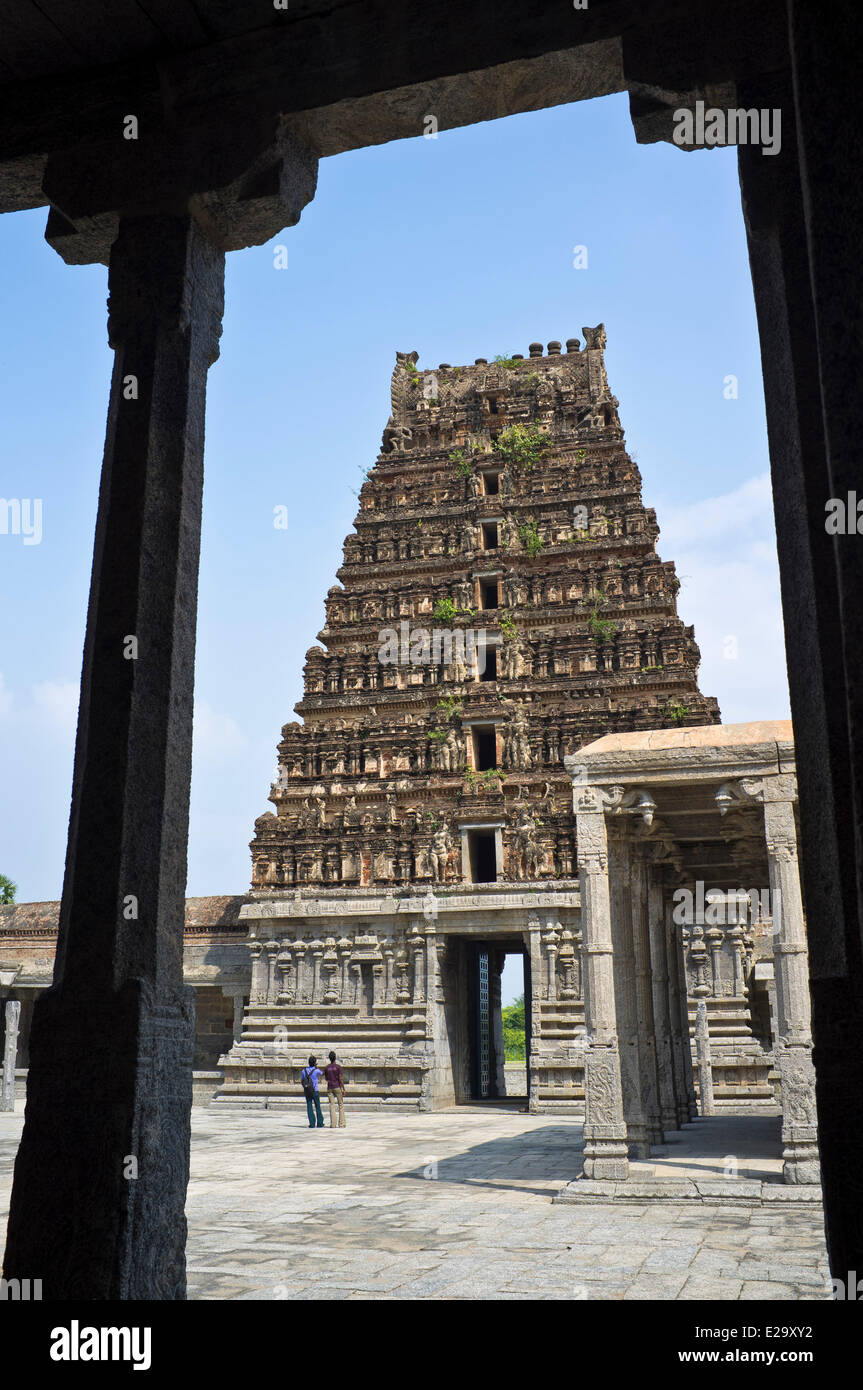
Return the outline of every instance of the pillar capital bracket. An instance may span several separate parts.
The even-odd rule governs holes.
[[[47,160],[42,189],[50,204],[45,238],[68,264],[108,263],[121,217],[159,214],[193,216],[216,248],[224,252],[264,243],[284,228],[295,224],[316,190],[318,157],[288,129],[284,120],[275,116],[242,124],[217,118],[198,124],[167,125],[153,131],[142,131],[138,139],[125,139],[119,124],[116,138],[59,151]]]
[[[797,779],[793,773],[781,773],[758,778],[743,778],[723,783],[716,792],[715,799],[721,816],[725,816],[729,811],[742,809],[749,805],[782,802],[793,802],[797,800]]]
[[[644,824],[648,829],[652,826],[656,810],[656,803],[648,791],[642,788],[626,788],[622,785],[616,785],[602,791],[607,814],[618,816],[623,815],[640,816]]]
[[[656,809],[656,804],[646,789],[636,788],[627,789],[623,784],[616,784],[606,787],[590,783],[581,783],[575,782],[573,796],[574,809],[577,815],[581,814],[602,813],[608,815],[640,815],[647,826],[651,826]]]

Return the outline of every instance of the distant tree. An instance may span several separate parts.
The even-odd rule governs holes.
[[[8,905],[14,903],[17,890],[17,885],[5,875],[0,874],[0,905]]]
[[[505,1061],[526,1061],[526,1034],[525,997],[523,993],[511,1004],[501,1010],[504,1046]]]

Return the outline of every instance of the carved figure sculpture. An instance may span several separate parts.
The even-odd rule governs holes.
[[[529,723],[527,715],[522,705],[517,705],[512,714],[505,741],[505,759],[508,766],[520,770],[525,770],[531,766],[531,755],[529,739]]]
[[[444,770],[451,773],[458,771],[463,761],[463,749],[461,740],[455,729],[451,727],[448,732],[442,750],[444,754]]]
[[[525,807],[520,814],[516,829],[516,843],[518,848],[517,877],[522,880],[535,877],[539,870],[542,856],[538,840],[536,823],[530,811]]]
[[[432,877],[435,882],[445,882],[448,858],[451,848],[451,838],[445,820],[438,827],[434,833],[429,856]]]
[[[521,674],[522,666],[522,646],[520,639],[516,637],[503,644],[503,667],[505,677],[510,680],[514,680]]]

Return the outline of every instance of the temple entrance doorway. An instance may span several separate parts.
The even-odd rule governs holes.
[[[529,955],[519,934],[508,937],[455,939],[450,942],[450,985],[447,1004],[454,1090],[456,1103],[517,1102],[527,1106],[529,1090],[528,1060],[530,1052],[530,978]],[[516,999],[524,1002],[523,1012],[519,1006],[511,1007]]]

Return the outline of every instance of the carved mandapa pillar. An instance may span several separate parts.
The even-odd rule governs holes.
[[[797,843],[793,801],[794,779],[788,775],[764,780],[762,794],[773,912],[778,1046],[776,1063],[781,1079],[783,1122],[782,1129],[784,1182],[790,1183],[820,1182],[815,1095],[815,1075],[812,1057],[811,1019],[806,940],[798,866]]]
[[[628,1151],[633,1158],[649,1157],[649,1135],[646,1114],[646,1096],[641,1067],[641,1040],[636,1010],[631,889],[632,872],[631,845],[618,818],[605,827],[609,843],[609,866],[607,871],[612,929],[611,933],[614,988],[614,1008]]]
[[[696,1007],[695,1037],[699,1071],[700,1113],[704,1116],[712,1116],[715,1112],[712,1070],[712,1061],[706,999],[699,997]]]
[[[637,1117],[640,1134],[645,1139],[644,1156],[649,1156],[649,1145],[663,1143],[663,1134],[659,1096],[648,932],[647,869],[644,857],[638,846],[625,837],[626,851],[623,902],[628,909],[621,917],[622,933],[626,940],[627,967],[624,973],[628,986],[628,1006],[631,1022],[637,1094],[632,1105],[628,1100],[624,1088],[624,1109],[630,1146],[634,1137],[629,1113]]]
[[[650,962],[650,978],[652,993],[657,1075],[662,1133],[676,1130],[678,1123],[677,1100],[675,1088],[675,1070],[673,1052],[673,1033],[670,1015],[671,998],[664,913],[665,909],[662,885],[654,879],[655,870],[650,870],[648,878],[648,897],[647,904]]]
[[[122,217],[110,255],[109,339],[115,351],[86,634],[66,867],[53,984],[34,1008],[25,1128],[16,1162],[4,1270],[6,1278],[41,1277],[46,1300],[180,1299],[185,1297],[185,1198],[188,1176],[193,1041],[192,992],[183,987],[182,962],[206,375],[217,355],[223,304],[224,258],[189,215]]]
[[[669,999],[672,1022],[672,1041],[675,1066],[675,1083],[679,1118],[678,1129],[697,1118],[698,1110],[693,1073],[688,1005],[688,984],[681,931],[666,903],[666,936],[669,972]]]
[[[15,1111],[15,1074],[18,1046],[19,1025],[21,1006],[18,1000],[8,1000],[5,1005],[5,1029],[2,1077],[2,1088],[0,1088],[0,1111]]]
[[[580,876],[583,941],[582,946],[586,1039],[585,1076],[584,1177],[592,1179],[626,1179],[629,1174],[626,1125],[624,1120],[620,1062],[616,1024],[606,824],[600,796],[593,788],[582,788],[576,794],[577,847]]]

